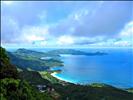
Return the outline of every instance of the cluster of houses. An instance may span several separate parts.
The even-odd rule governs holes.
[[[50,94],[54,99],[55,100],[59,100],[60,96],[55,90],[55,89],[50,86],[46,85],[41,85],[43,84],[39,85],[36,86],[40,92],[45,92],[50,93]]]
[[[43,85],[45,84],[40,84],[36,86],[39,91],[42,92],[47,92],[45,91],[50,92],[56,91],[53,89],[55,88],[50,87],[52,86]]]

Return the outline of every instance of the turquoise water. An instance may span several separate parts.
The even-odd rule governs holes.
[[[69,82],[81,84],[100,83],[104,83],[115,86],[125,88],[133,87],[133,50],[131,49],[80,49],[83,51],[90,52],[99,51],[103,51],[108,53],[108,55],[100,56],[91,56],[67,55],[62,55],[61,58],[63,62],[64,60],[64,67],[55,67],[51,69],[53,70],[60,69],[63,71],[60,73],[52,75],[58,78]]]
[[[53,76],[59,78],[59,79],[74,83],[83,84],[99,83],[103,83],[119,87],[126,88],[133,87],[133,49],[128,49],[124,48],[118,49],[101,48],[96,48],[82,49],[78,48],[78,50],[80,50],[88,52],[95,52],[100,51],[108,53],[108,55],[100,56],[91,56],[67,55],[63,55],[62,54],[61,59],[64,63],[64,66],[62,67],[58,67],[58,66],[51,69],[52,70],[61,69],[62,71],[62,72],[57,74],[53,74]],[[31,48],[31,50],[39,51],[44,52],[55,49],[57,48],[45,48],[47,49],[41,48],[42,49],[37,48],[35,49]],[[17,49],[7,49],[10,51],[14,51]]]

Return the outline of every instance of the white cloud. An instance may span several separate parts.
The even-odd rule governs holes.
[[[11,5],[15,2],[11,1],[2,1],[3,4],[7,5]]]
[[[128,46],[133,46],[133,21],[129,21],[131,22],[127,23],[123,29],[119,34],[119,37],[123,40],[114,44],[117,44],[115,45]]]
[[[90,12],[86,9],[81,9],[83,10],[78,11],[71,15],[72,16],[73,16],[75,20],[80,21],[83,17],[89,13]]]
[[[75,44],[82,45],[88,45],[98,43],[106,40],[106,38],[104,37],[97,36],[99,37],[91,37],[93,38],[87,37],[75,37]]]
[[[130,46],[131,44],[131,40],[133,37],[133,21],[127,24],[123,30],[122,30],[119,35],[118,31],[120,31],[126,23],[130,20],[131,16],[131,6],[130,2],[111,2],[107,2],[99,1],[94,7],[94,5],[78,7],[77,9],[71,11],[68,15],[61,17],[62,19],[57,20],[60,15],[53,19],[58,21],[49,24],[47,21],[51,20],[52,16],[54,18],[52,11],[48,12],[50,10],[46,10],[45,7],[41,10],[40,9],[32,9],[36,11],[32,13],[29,13],[33,11],[29,10],[28,8],[26,14],[24,9],[23,15],[25,14],[28,16],[25,17],[19,18],[23,20],[18,20],[19,22],[19,26],[17,22],[16,20],[10,19],[7,20],[2,22],[2,32],[4,28],[4,31],[2,35],[2,41],[4,41],[8,43],[31,43],[36,42],[36,44],[42,46],[40,45],[46,46],[50,45],[54,46],[58,45],[62,46],[67,45],[67,46],[76,45],[85,45],[90,46],[94,45],[99,46]],[[15,15],[13,13],[12,16],[17,19],[17,17],[16,16],[21,15],[21,14],[14,12],[15,11],[19,11],[21,12],[21,9],[16,10],[12,9],[15,10],[12,12],[17,14]],[[13,4],[15,2],[9,1],[2,1],[4,4],[9,5]],[[116,42],[116,38],[121,38],[121,40],[117,41]],[[44,25],[47,24],[50,26],[41,26],[39,25]],[[38,20],[39,18],[39,22],[36,22],[36,18]],[[9,14],[12,13],[9,9]],[[27,25],[31,25],[32,26],[27,26]],[[58,14],[58,12],[54,15]],[[19,27],[20,24],[21,28]]]
[[[35,34],[31,35],[27,35],[23,34],[26,36],[24,36],[27,41],[31,42],[35,41],[44,40],[44,38],[40,36],[34,35]]]
[[[114,42],[114,46],[122,47],[126,47],[131,46],[131,42],[125,41],[117,41],[119,42]]]
[[[43,11],[39,14],[38,13],[38,17],[43,25],[45,23],[47,22],[47,12],[45,10]]]
[[[66,35],[62,35],[64,36],[59,36],[61,37],[57,38],[57,45],[67,45],[71,46],[74,45],[72,46],[76,45],[74,46],[78,45],[82,45],[83,46],[88,45],[88,46],[92,44],[96,44],[107,40],[106,39],[105,37],[92,37],[94,38],[86,37],[79,37]]]
[[[44,41],[39,44],[42,46],[46,46],[47,45],[47,41]]]
[[[47,44],[48,44],[46,40],[40,40],[33,42],[33,45],[36,46],[47,46]]]
[[[133,21],[129,22],[129,23],[125,25],[124,29],[120,32],[120,36],[132,37],[133,39]]]
[[[124,26],[127,22],[131,20],[132,12],[131,8],[132,8],[131,2],[97,2],[100,3],[95,6],[96,7],[90,6],[92,7],[86,6],[81,8],[74,11],[62,21],[61,21],[56,25],[55,26],[50,28],[50,32],[57,36],[65,35],[82,36],[90,37],[101,36],[106,36],[110,37],[115,36],[119,33],[117,32],[120,31]],[[74,30],[72,31],[70,31],[73,26]]]
[[[57,41],[57,44],[60,45],[70,45],[74,43],[74,39],[70,36],[64,36],[66,35],[59,37]]]
[[[49,33],[48,28],[47,26],[29,26],[25,27],[22,29],[20,38],[21,38],[23,42],[28,42],[33,43],[31,42],[38,41],[45,40]]]
[[[99,41],[101,42],[92,43],[94,44],[89,44],[89,46],[102,47],[129,47],[133,46],[131,42],[132,41],[123,40],[125,39],[114,38],[110,38],[110,39]]]
[[[12,17],[6,16],[1,16],[1,36],[2,40],[0,40],[4,43],[12,43],[16,41],[16,37],[18,37],[19,36],[19,32],[20,28],[18,23],[17,20],[13,19]]]

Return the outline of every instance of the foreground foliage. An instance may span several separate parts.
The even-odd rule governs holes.
[[[31,71],[19,69],[19,73],[17,70],[15,66],[11,64],[9,59],[4,48],[0,48],[1,52],[1,56],[0,61],[1,61],[0,72],[0,82],[1,80],[0,89],[0,99],[3,100],[132,100],[133,96],[133,93],[131,93],[132,89],[130,89],[130,92],[107,85],[103,84],[81,85],[61,82],[51,76],[50,73],[46,72],[41,72],[40,71],[41,75],[37,72],[35,71]],[[48,86],[48,91],[41,93],[35,86],[40,85],[38,84],[43,84]],[[49,86],[51,89],[53,90],[49,90]]]
[[[4,78],[6,79],[2,79],[1,82],[1,89],[0,87],[1,97],[2,99],[0,100],[52,100],[50,96],[49,96],[45,93],[41,93],[32,87],[25,81],[18,79],[17,80],[12,78]]]
[[[17,71],[16,67],[15,67],[11,64],[10,63],[9,58],[7,56],[5,49],[4,49],[0,47],[1,52],[1,56],[0,61],[1,61],[0,72],[0,99],[3,100],[52,100],[52,98],[46,93],[41,93],[33,87],[27,82],[23,80],[19,79],[19,75]]]
[[[99,84],[98,88],[96,85],[96,88],[93,84],[92,86],[90,85],[86,86],[80,85],[71,84],[64,86],[62,86],[58,84],[57,84],[54,86],[56,91],[59,93],[60,93],[61,97],[61,100],[66,100],[66,97],[69,100],[132,100],[133,96],[133,94],[123,90],[110,86],[106,85]]]

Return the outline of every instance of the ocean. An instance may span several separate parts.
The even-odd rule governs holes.
[[[52,74],[53,76],[62,80],[78,84],[84,84],[99,83],[103,83],[114,86],[122,88],[129,88],[133,87],[133,49],[126,48],[128,49],[123,48],[119,49],[117,48],[109,49],[105,48],[101,49],[97,49],[93,48],[94,49],[80,49],[80,50],[88,52],[93,52],[100,51],[108,53],[108,55],[98,56],[93,56],[75,55],[61,55],[61,58],[64,63],[64,66],[62,67],[55,67],[50,69],[52,70],[61,69],[62,71],[61,73],[53,74]]]
[[[61,55],[61,59],[64,63],[64,66],[62,67],[57,66],[50,69],[53,70],[60,69],[62,70],[61,73],[53,73],[52,75],[57,78],[65,81],[77,84],[84,84],[99,83],[103,83],[114,86],[122,88],[129,88],[133,87],[133,49],[129,48],[83,48],[85,49],[78,48],[74,48],[75,50],[79,50],[87,52],[96,52],[98,51],[108,53],[108,55],[98,56],[100,55],[94,56],[76,55]],[[32,50],[44,52],[55,49],[58,49],[56,48],[41,48],[31,49]],[[10,51],[14,51],[17,49],[7,49]]]

